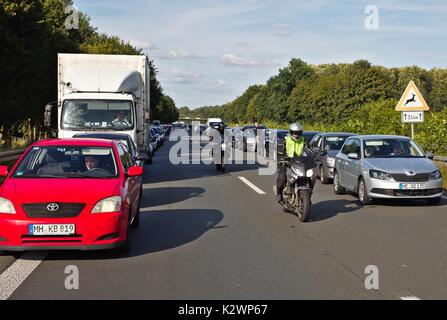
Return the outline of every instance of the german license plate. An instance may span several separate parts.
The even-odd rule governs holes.
[[[400,190],[422,190],[426,189],[426,185],[424,184],[411,183],[409,184],[405,183],[401,183],[400,186]]]
[[[61,236],[72,235],[76,234],[76,228],[74,224],[44,224],[46,225],[38,224],[30,224],[28,230],[29,231],[29,235],[40,236]]]

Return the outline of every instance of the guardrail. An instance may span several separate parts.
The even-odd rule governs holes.
[[[8,162],[9,161],[18,160],[22,154],[23,153],[27,150],[25,149],[19,149],[15,150],[8,151],[2,152],[0,152],[0,163]]]
[[[443,157],[435,156],[434,160],[442,162],[446,162],[447,164],[447,157]]]

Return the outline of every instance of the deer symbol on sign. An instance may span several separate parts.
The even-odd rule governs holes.
[[[415,100],[416,95],[415,94],[411,94],[414,96],[412,98],[407,100],[405,104],[406,107],[410,102],[416,102],[416,98]]]

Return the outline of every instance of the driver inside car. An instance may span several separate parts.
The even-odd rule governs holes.
[[[100,161],[99,158],[98,158],[94,156],[86,156],[84,160],[85,161],[85,165],[86,169],[85,171],[89,172],[94,170],[97,169]]]

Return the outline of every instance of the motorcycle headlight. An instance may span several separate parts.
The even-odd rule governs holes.
[[[313,169],[311,169],[306,172],[306,176],[309,178],[313,177],[314,172]]]
[[[388,181],[393,179],[389,173],[384,172],[376,170],[370,170],[370,177],[374,179],[383,180]]]
[[[0,197],[0,214],[16,214],[15,208],[10,200],[3,198]]]
[[[122,201],[120,196],[114,196],[116,197],[112,197],[104,199],[98,202],[94,207],[92,211],[92,213],[107,213],[118,212],[122,209],[121,208]]]
[[[292,167],[292,172],[293,172],[295,176],[300,177],[304,176],[304,174],[305,174],[303,169],[298,167]]]
[[[442,174],[441,174],[440,170],[437,170],[433,172],[430,175],[430,179],[433,180],[437,180],[442,178]]]

